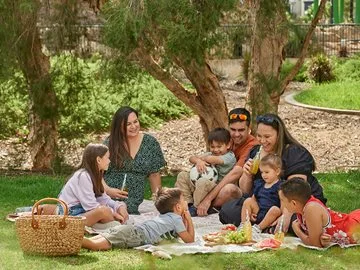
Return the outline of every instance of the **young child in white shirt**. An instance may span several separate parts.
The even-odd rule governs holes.
[[[127,206],[124,202],[114,201],[105,193],[103,183],[103,173],[108,168],[110,161],[108,147],[102,144],[88,144],[84,151],[81,164],[78,169],[69,179],[59,194],[59,199],[64,201],[69,206],[69,215],[74,216],[81,215],[86,217],[86,226],[91,226],[97,223],[105,223],[116,220],[120,222],[125,222],[128,218]],[[59,206],[59,214],[63,214],[63,209]]]

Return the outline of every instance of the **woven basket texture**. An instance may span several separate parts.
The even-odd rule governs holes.
[[[59,223],[63,220],[63,216],[53,216],[55,215],[47,216],[43,215],[34,217],[39,223],[39,228],[34,229],[32,226],[32,216],[21,217],[16,220],[16,229],[21,248],[24,253],[35,254],[40,254],[48,256],[60,256],[73,255],[80,252],[82,240],[84,235],[85,219],[84,217],[66,217],[65,220],[66,225],[65,228],[59,228]]]
[[[16,219],[16,230],[21,249],[27,254],[39,254],[49,256],[64,256],[76,254],[80,252],[82,240],[84,235],[85,223],[86,218],[79,216],[67,216],[67,206],[65,206],[66,210],[65,216],[61,215],[36,215],[33,210],[32,216],[22,216]],[[58,202],[64,204],[63,200]],[[40,201],[48,200],[48,198]],[[33,207],[34,210],[37,203]],[[52,199],[57,201],[57,199]]]

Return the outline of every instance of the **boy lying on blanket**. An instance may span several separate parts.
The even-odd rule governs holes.
[[[180,190],[176,188],[160,188],[155,195],[155,206],[160,213],[160,215],[151,220],[147,220],[141,224],[135,225],[119,225],[114,227],[107,233],[102,233],[99,235],[89,238],[84,238],[81,247],[92,250],[107,250],[113,247],[120,248],[130,248],[140,246],[147,244],[155,244],[166,238],[179,236],[185,243],[194,242],[194,228],[192,220],[188,210],[188,206]]]
[[[328,242],[336,243],[342,246],[352,244],[360,244],[360,209],[353,211],[348,214],[336,212],[328,208],[320,201],[312,196],[310,185],[301,178],[293,178],[281,184],[279,194],[281,204],[291,212],[297,214],[297,219],[291,224],[296,235],[307,245],[322,247],[331,244]],[[326,241],[325,236],[330,236],[330,241]]]

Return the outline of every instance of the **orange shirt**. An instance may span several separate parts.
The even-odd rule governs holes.
[[[251,135],[249,135],[244,143],[236,148],[237,149],[233,149],[233,151],[235,155],[237,161],[236,166],[241,166],[242,168],[248,156],[250,151],[255,145],[259,144],[259,143],[255,137]]]

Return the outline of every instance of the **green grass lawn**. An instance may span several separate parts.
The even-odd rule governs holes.
[[[306,90],[295,96],[295,100],[302,103],[321,107],[325,107],[341,109],[360,110],[360,81],[342,81],[338,82],[316,85],[312,87],[308,90]]]
[[[296,250],[288,250],[266,251],[254,253],[210,254],[200,254],[175,257],[170,261],[163,261],[145,253],[133,250],[115,250],[104,252],[90,252],[83,249],[78,256],[49,258],[36,256],[24,256],[17,242],[15,231],[15,224],[0,218],[0,269],[115,269],[288,269],[358,269],[360,264],[360,247],[354,248],[342,249],[335,247],[323,252],[306,249],[301,247]],[[0,216],[4,217],[9,213],[14,211],[16,207],[31,205],[37,200],[46,197],[56,197],[62,187],[65,177],[41,176],[31,175],[33,176],[0,176]],[[331,208],[341,211],[349,211],[360,207],[360,201],[357,196],[360,192],[360,171],[348,173],[336,173],[318,174],[317,176],[324,188],[325,194],[329,200],[328,204]],[[174,177],[166,177],[164,181],[165,185],[172,186],[174,182]],[[147,199],[150,195],[149,187],[147,188]]]

